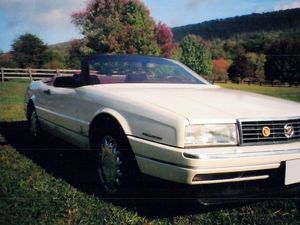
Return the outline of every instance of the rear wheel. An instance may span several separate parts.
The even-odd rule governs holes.
[[[31,138],[36,139],[41,136],[41,129],[39,123],[37,114],[35,110],[36,109],[33,109],[29,117],[29,133],[31,137]]]

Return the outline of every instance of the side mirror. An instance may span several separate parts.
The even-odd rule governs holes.
[[[53,84],[54,87],[71,88],[75,88],[81,85],[78,84],[80,83],[78,79],[74,76],[59,76],[58,78],[57,76]]]

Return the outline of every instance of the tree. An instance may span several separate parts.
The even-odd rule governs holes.
[[[299,58],[300,41],[295,39],[288,39],[275,42],[270,49],[267,54],[266,61],[264,69],[265,70],[266,80],[279,80],[283,82],[289,82],[291,85],[295,82],[300,82],[300,56]]]
[[[44,63],[42,67],[48,69],[55,69],[62,68],[60,69],[66,68],[66,57],[63,53],[56,50],[46,50],[42,56],[42,59]]]
[[[263,53],[267,52],[272,44],[273,41],[277,39],[276,38],[274,34],[270,32],[268,33],[263,32],[259,33],[249,34],[248,37],[246,37],[243,43],[243,47],[245,48],[247,52],[252,52]]]
[[[227,54],[227,58],[235,59],[239,56],[245,54],[246,51],[245,50],[242,44],[237,40],[230,39],[226,41],[223,46],[224,49]]]
[[[254,74],[255,68],[255,66],[249,62],[249,61],[246,55],[243,54],[238,56],[228,70],[228,75],[229,79],[235,81],[239,79],[251,78],[255,78]]]
[[[266,61],[266,56],[264,54],[254,53],[256,52],[251,52],[246,54],[248,62],[251,64],[254,69],[254,77],[258,78],[260,80],[265,80],[264,66]]]
[[[150,16],[149,11],[142,2],[129,0],[91,0],[87,5],[86,9],[72,14],[72,20],[75,25],[80,28],[84,37],[83,46],[81,50],[84,54],[97,53],[118,53],[141,54],[147,54],[158,55],[160,52],[160,48],[157,42],[156,31],[156,26],[154,21]]]
[[[224,45],[225,41],[218,38],[210,41],[210,46],[212,47],[210,47],[212,55],[212,57],[213,59],[226,58],[226,53],[224,49]]]
[[[173,51],[176,46],[173,42],[173,35],[172,31],[166,24],[159,22],[156,28],[157,38],[158,45],[159,45],[161,49],[162,55],[166,57],[171,58],[173,54]]]
[[[10,53],[4,53],[0,55],[0,68],[3,67],[9,68],[13,68],[17,67],[17,65],[13,59],[13,55]]]
[[[207,45],[201,38],[194,35],[187,35],[183,40],[180,46],[182,50],[180,61],[192,69],[196,72],[200,74],[211,74],[212,70],[212,63],[211,54]]]
[[[231,60],[227,60],[223,58],[213,59],[213,72],[214,78],[212,79],[223,80],[227,80],[228,78],[227,71],[229,68],[232,62]]]
[[[14,60],[18,65],[18,66],[22,68],[31,67],[37,67],[37,68],[41,67],[43,63],[42,56],[47,47],[40,38],[39,38],[35,35],[28,33],[25,34],[20,36],[16,39],[12,45],[13,52],[12,50],[12,52]]]
[[[182,50],[179,44],[175,44],[175,45],[172,51],[172,58],[178,61],[180,61],[182,54]]]
[[[69,56],[67,60],[67,66],[70,68],[80,68],[80,60],[82,55],[81,48],[85,47],[83,45],[83,44],[82,40],[78,39],[75,39],[70,42],[70,46],[68,50]]]

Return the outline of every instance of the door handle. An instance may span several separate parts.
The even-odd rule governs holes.
[[[43,92],[48,95],[52,94],[51,93],[50,89],[46,90],[43,91]]]

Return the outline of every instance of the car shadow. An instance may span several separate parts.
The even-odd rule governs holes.
[[[197,202],[187,196],[187,190],[180,188],[176,188],[170,183],[149,177],[143,176],[139,185],[139,189],[133,194],[123,195],[122,198],[113,198],[103,195],[97,181],[97,176],[91,162],[92,155],[66,142],[46,133],[38,142],[33,142],[28,134],[26,121],[19,121],[17,122],[0,122],[0,132],[8,144],[15,148],[19,152],[27,157],[44,169],[53,176],[64,180],[77,189],[88,194],[96,196],[103,200],[128,209],[140,215],[149,219],[158,218],[168,218],[181,215],[189,215],[204,212],[208,210],[218,210],[218,208],[204,208]]]

